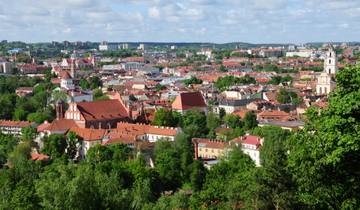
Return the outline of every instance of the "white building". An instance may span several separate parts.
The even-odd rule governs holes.
[[[89,91],[82,91],[76,90],[78,91],[71,91],[68,95],[68,97],[67,102],[69,103],[73,102],[77,103],[84,102],[89,102],[93,101],[93,95],[91,90]]]
[[[212,50],[210,49],[203,49],[195,54],[200,55],[205,55],[207,58],[207,60],[211,60],[212,58]]]
[[[60,87],[65,89],[68,90],[73,90],[75,87],[73,83],[73,79],[71,77],[68,72],[66,72],[62,75]]]
[[[228,90],[223,92],[226,98],[229,99],[236,99],[240,100],[242,99],[246,99],[250,98],[251,95],[245,92],[246,91],[238,90]]]
[[[122,65],[122,69],[125,69],[127,71],[136,70],[140,70],[144,68],[144,64],[143,63],[135,62],[128,62],[120,64]]]
[[[247,133],[247,135],[239,137],[231,141],[238,147],[241,146],[242,151],[246,154],[250,156],[251,159],[255,162],[256,166],[261,166],[260,151],[260,149],[263,144],[264,139],[257,136],[248,135]]]
[[[299,50],[301,51],[286,52],[286,57],[293,57],[297,56],[298,57],[302,57],[309,58],[315,55],[315,52],[312,50]]]
[[[122,69],[123,69],[123,65],[119,64],[116,64],[112,65],[103,65],[102,68],[103,71],[106,72],[118,71]]]
[[[323,72],[323,74],[322,72],[318,78],[316,87],[316,91],[317,95],[327,95],[336,88],[336,84],[333,80],[332,82],[332,78],[330,74]]]
[[[17,136],[21,135],[21,130],[26,127],[32,126],[35,124],[30,122],[24,121],[14,121],[0,120],[0,133],[8,135],[13,135]]]
[[[106,42],[102,42],[99,46],[99,51],[115,51],[119,49],[119,46],[116,44],[111,44]]]

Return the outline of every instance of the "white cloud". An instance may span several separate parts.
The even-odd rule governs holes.
[[[29,41],[48,41],[53,39],[86,40],[120,40],[175,41],[219,41],[224,42],[228,40],[235,41],[256,41],[254,42],[301,40],[311,39],[324,40],[337,36],[339,40],[356,39],[360,33],[358,25],[360,21],[360,0],[61,0],[33,0],[0,0],[0,39],[21,39]]]
[[[149,17],[157,19],[160,18],[160,12],[158,8],[156,7],[151,7],[150,9],[149,7],[148,13]]]

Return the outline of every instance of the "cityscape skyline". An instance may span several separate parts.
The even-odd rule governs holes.
[[[1,0],[0,13],[0,27],[1,33],[0,38],[12,41],[38,42],[70,40],[68,41],[86,40],[99,42],[103,40],[127,42],[199,42],[222,43],[238,42],[255,43],[296,43],[319,42],[344,42],[357,41],[360,31],[359,20],[360,2],[353,0],[307,0],[303,1],[295,0],[238,0],[183,0],[179,1],[167,0],[123,0],[119,1],[109,0],[100,1],[92,0],[66,0],[60,3],[52,0],[32,2],[22,0],[14,2]]]

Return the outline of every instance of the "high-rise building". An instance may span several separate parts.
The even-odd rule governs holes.
[[[118,46],[120,47],[118,48],[123,49],[128,49],[129,47],[130,46],[126,43],[124,43]]]
[[[103,41],[105,42],[100,43],[99,48],[100,51],[115,51],[119,49],[119,46],[116,44],[110,43]]]
[[[141,50],[145,50],[145,45],[143,44],[139,44],[139,45],[138,49]]]

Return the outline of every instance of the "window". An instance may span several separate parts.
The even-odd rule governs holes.
[[[329,64],[331,64],[331,59],[329,59]]]

